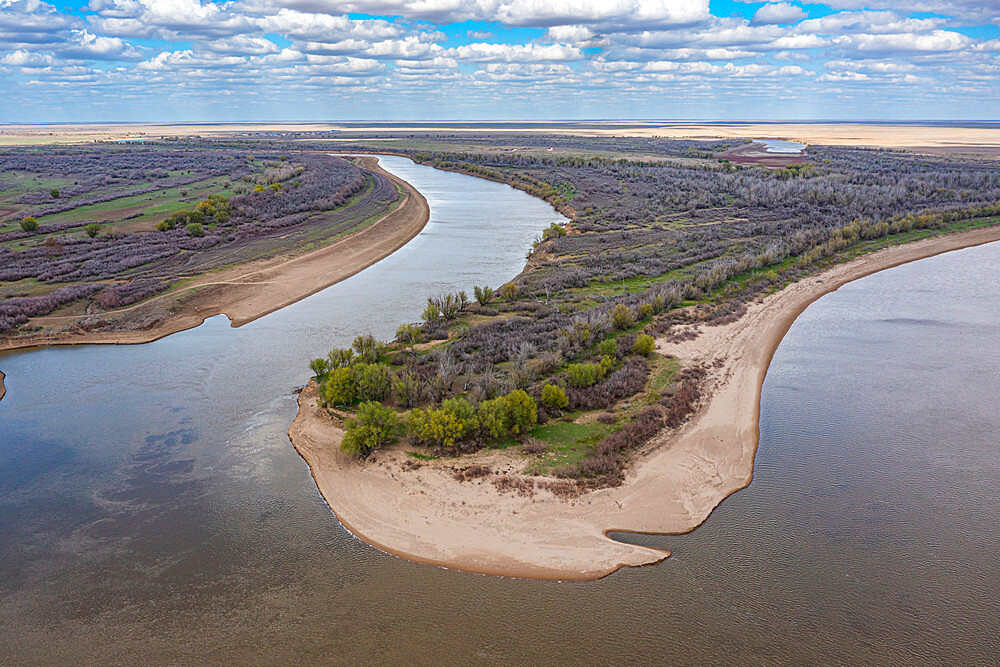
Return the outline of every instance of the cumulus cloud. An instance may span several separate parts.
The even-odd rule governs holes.
[[[545,90],[546,99],[567,101],[573,94],[592,101],[598,113],[604,100],[673,100],[692,97],[724,100],[765,90],[811,97],[836,89],[851,91],[915,85],[953,98],[977,89],[977,99],[1000,99],[1000,39],[967,37],[959,28],[996,15],[992,4],[959,0],[828,0],[833,13],[810,19],[799,0],[757,1],[753,18],[711,15],[708,0],[94,0],[81,13],[61,10],[43,0],[0,0],[0,59],[6,92],[24,99],[53,85],[52,97],[71,105],[69,91],[78,90],[80,100],[96,87],[118,99],[151,100],[149,109],[161,109],[163,101],[191,96],[201,104],[226,97],[264,105],[286,98],[321,100],[335,90],[341,100],[346,89],[358,99],[396,100],[417,95],[468,97],[473,108],[484,100]],[[443,26],[464,22],[459,35]]]
[[[805,18],[806,14],[802,8],[787,2],[771,3],[766,4],[757,10],[753,16],[752,23],[758,25],[793,24]]]

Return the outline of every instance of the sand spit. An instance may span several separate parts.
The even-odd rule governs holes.
[[[421,231],[429,219],[429,208],[425,198],[410,184],[383,170],[377,164],[377,158],[361,158],[366,169],[375,170],[388,177],[406,193],[403,201],[384,217],[362,230],[319,249],[294,257],[284,256],[247,264],[202,276],[183,289],[191,295],[173,291],[133,306],[101,315],[122,322],[123,331],[90,332],[69,330],[65,332],[0,339],[0,351],[44,345],[69,344],[136,344],[149,342],[173,333],[198,326],[207,318],[220,314],[227,315],[235,328],[311,295],[359,272],[401,248]],[[159,324],[140,330],[127,330],[129,316],[137,315],[183,296],[178,312],[166,313]],[[46,317],[33,318],[32,323],[46,325],[71,324],[80,317]]]
[[[339,453],[342,431],[318,405],[315,385],[311,383],[299,396],[300,411],[289,429],[290,439],[308,464],[321,493],[346,528],[369,544],[407,559],[477,573],[541,579],[594,580],[623,567],[657,563],[669,553],[608,539],[608,531],[678,534],[697,528],[724,498],[749,484],[757,445],[761,386],[775,349],[798,315],[813,301],[851,281],[894,266],[953,250],[1000,240],[1000,227],[991,227],[892,247],[858,258],[796,283],[750,306],[742,319],[724,326],[704,327],[696,339],[678,343],[658,342],[658,350],[684,359],[712,364],[705,401],[692,420],[675,433],[663,433],[633,467],[622,487],[600,490],[567,501],[537,487],[532,494],[500,493],[488,477],[458,482],[453,467],[477,464],[489,466],[497,474],[516,473],[520,464],[511,454],[487,452],[459,461],[432,461],[412,468],[414,461],[399,447],[377,453],[376,460],[361,464]]]

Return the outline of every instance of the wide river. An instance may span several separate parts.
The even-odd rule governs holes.
[[[397,253],[345,282],[236,330],[223,317],[149,345],[51,348],[0,355],[9,393],[0,403],[0,663],[174,661],[425,663],[708,662],[775,663],[998,663],[1000,499],[1000,243],[956,252],[875,274],[823,298],[802,314],[778,350],[763,390],[761,437],[753,485],[724,502],[701,528],[688,535],[629,538],[673,549],[674,556],[657,566],[626,570],[592,583],[529,582],[452,572],[387,556],[355,539],[333,518],[284,432],[296,412],[292,389],[307,380],[307,360],[366,331],[388,338],[400,322],[417,319],[426,295],[487,283],[496,286],[518,273],[537,232],[560,217],[548,205],[501,185],[385,157],[382,164],[421,190],[431,204],[431,221],[422,234]]]

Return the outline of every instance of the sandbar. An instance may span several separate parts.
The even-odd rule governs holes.
[[[343,432],[319,404],[313,381],[299,395],[299,412],[288,430],[290,439],[309,467],[319,489],[342,524],[355,536],[386,552],[415,561],[475,573],[537,579],[595,580],[624,567],[654,564],[669,556],[667,551],[623,543],[607,537],[613,531],[680,535],[699,526],[723,499],[750,484],[757,445],[761,387],[775,350],[795,319],[815,300],[847,283],[882,270],[949,251],[1000,240],[1000,225],[917,241],[876,251],[813,275],[749,305],[745,314],[732,324],[701,328],[696,338],[678,343],[657,341],[658,350],[687,362],[703,362],[712,368],[705,385],[705,398],[687,425],[657,435],[632,466],[620,487],[597,490],[572,499],[560,498],[542,487],[529,494],[502,492],[486,476],[469,481],[456,481],[454,468],[472,464],[488,465],[496,475],[516,474],[521,465],[515,455],[488,450],[457,460],[422,461],[416,469],[402,445],[384,450],[363,464],[338,451]]]

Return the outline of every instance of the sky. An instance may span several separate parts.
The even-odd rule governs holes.
[[[578,119],[833,120],[1000,120],[1000,0],[828,0],[816,3],[733,0],[161,0],[92,0],[88,3],[0,0],[0,122],[335,120],[537,120]]]

